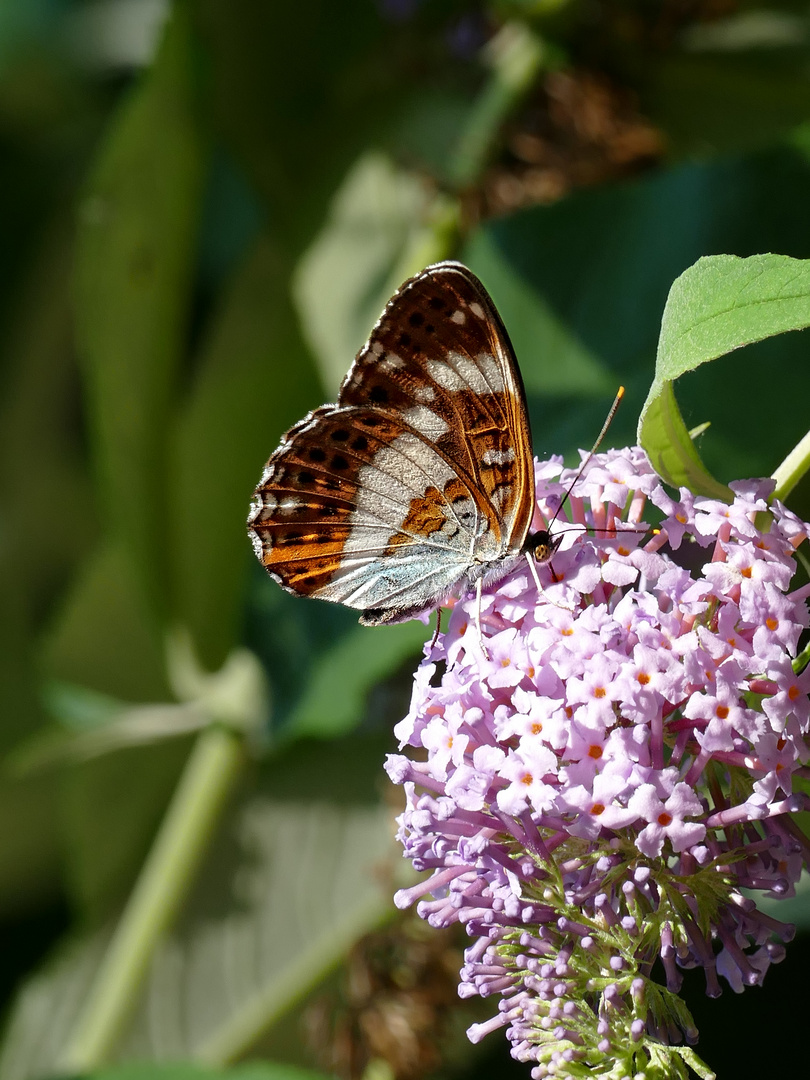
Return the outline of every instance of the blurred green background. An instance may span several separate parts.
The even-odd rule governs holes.
[[[387,298],[406,276],[438,258],[461,257],[486,283],[510,331],[525,378],[538,457],[590,445],[619,381],[629,389],[609,439],[629,443],[652,376],[661,313],[672,280],[703,254],[772,252],[810,258],[810,10],[806,2],[725,0],[358,0],[297,4],[243,0],[5,0],[0,9],[0,744],[0,977],[7,1025],[0,1051],[1,1080],[77,1075],[192,1078],[194,1062],[257,1080],[307,1069],[372,1080],[523,1074],[497,1034],[473,1050],[462,1031],[490,1010],[455,997],[462,942],[394,912],[390,897],[405,872],[392,840],[397,803],[380,769],[427,633],[421,623],[365,631],[349,612],[283,595],[253,559],[243,527],[252,488],[286,427],[335,391]],[[682,380],[677,390],[688,425],[711,421],[700,450],[720,480],[771,472],[809,427],[810,370],[806,334],[790,334],[741,351]],[[762,989],[708,1003],[697,978],[686,996],[701,1029],[700,1052],[718,1071],[744,1078],[800,1061],[800,1038],[784,1026],[809,957],[801,935]],[[777,917],[806,922],[801,897],[776,909]],[[810,492],[798,489],[792,507],[810,518]]]

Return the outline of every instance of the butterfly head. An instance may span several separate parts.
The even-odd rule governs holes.
[[[526,552],[533,557],[535,562],[543,564],[550,561],[559,548],[563,538],[563,532],[553,536],[546,530],[540,530],[529,535],[526,544]]]

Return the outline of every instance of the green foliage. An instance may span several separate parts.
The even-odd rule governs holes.
[[[104,1080],[309,1076],[282,1064],[209,1071],[257,1051],[315,1068],[298,1035],[296,1007],[367,931],[390,913],[397,855],[379,773],[393,723],[406,711],[411,673],[430,630],[419,623],[367,631],[350,612],[284,595],[253,561],[243,526],[251,491],[284,430],[334,392],[392,289],[429,260],[462,257],[489,287],[516,346],[527,388],[538,456],[589,447],[620,381],[628,392],[609,438],[619,445],[639,436],[668,480],[719,493],[737,476],[772,473],[806,431],[810,380],[805,334],[782,333],[808,325],[805,259],[810,251],[807,15],[802,5],[752,6],[724,20],[670,26],[621,1],[491,4],[482,23],[473,4],[428,5],[342,4],[277,5],[177,0],[153,49],[105,59],[103,71],[87,66],[105,36],[11,0],[0,55],[4,259],[0,271],[0,746],[0,913],[13,937],[19,918],[61,903],[73,920],[65,941],[36,940],[6,982],[10,1021],[0,1053],[2,1080],[36,1080],[66,1066]],[[553,163],[570,189],[562,198],[487,215],[493,162],[515,182],[515,134],[543,135],[553,73],[607,71],[660,129],[669,153],[644,175],[566,167],[566,140]],[[128,921],[144,920],[144,866],[186,827],[193,841],[161,871],[139,953],[126,959],[134,976],[104,1054],[71,1055]],[[186,821],[172,821],[195,778],[195,755],[210,735],[209,777]],[[810,517],[804,450],[790,468],[791,506]],[[572,146],[598,113],[583,104],[566,136]],[[697,450],[686,429],[708,424]],[[806,924],[806,903],[789,916]]]
[[[674,486],[684,485],[692,491],[724,498],[729,492],[714,481],[702,464],[677,407],[672,386],[676,379],[704,363],[741,347],[787,331],[806,328],[810,323],[810,262],[773,255],[762,255],[744,259],[728,256],[704,257],[678,278],[672,286],[663,315],[658,348],[655,377],[639,421],[638,438],[660,475]]]

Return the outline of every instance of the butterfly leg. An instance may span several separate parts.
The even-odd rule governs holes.
[[[489,654],[483,637],[482,624],[482,594],[483,578],[479,577],[476,582],[476,623],[479,643],[485,659],[489,660]]]
[[[436,626],[434,634],[431,641],[430,647],[431,651],[435,647],[441,631],[441,607],[436,608]]]
[[[527,551],[526,556],[530,571],[534,579],[538,595],[542,595],[543,590],[536,567],[536,562],[532,553]]]
[[[536,567],[536,562],[531,552],[526,552],[526,558],[537,588],[538,598],[542,597],[554,606],[567,611],[574,610],[564,605],[550,599],[545,592],[539,578]],[[557,576],[550,562],[548,564],[554,583],[558,583],[561,579]]]

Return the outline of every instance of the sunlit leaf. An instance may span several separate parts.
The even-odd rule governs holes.
[[[352,943],[392,912],[392,868],[402,863],[393,844],[393,823],[389,810],[378,803],[373,793],[384,746],[378,741],[315,746],[310,752],[279,760],[241,800],[226,820],[178,926],[156,953],[143,997],[116,1055],[125,1061],[192,1058],[215,1066],[245,1053],[256,1040],[343,957]],[[108,939],[105,934],[83,937],[28,983],[15,1004],[0,1062],[2,1080],[22,1080],[55,1072]]]
[[[416,176],[397,168],[384,155],[374,152],[365,154],[355,164],[336,193],[323,229],[300,261],[294,281],[294,293],[303,326],[319,360],[322,377],[329,394],[333,395],[392,293],[402,283],[391,278],[409,241],[414,237],[427,204],[427,192]]]
[[[704,257],[673,283],[662,320],[655,377],[639,421],[638,437],[658,472],[672,485],[685,485],[697,492],[723,498],[729,493],[704,469],[678,409],[671,386],[677,378],[707,362],[753,342],[810,325],[810,262],[777,255],[760,255],[744,259],[731,256]]]

